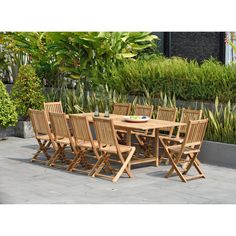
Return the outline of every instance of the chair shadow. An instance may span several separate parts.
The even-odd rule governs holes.
[[[168,172],[163,170],[163,171],[158,170],[158,171],[146,173],[146,175],[153,177],[157,177],[162,179],[166,179],[166,180],[174,182],[178,182],[182,183],[178,177],[178,175],[177,174],[173,174],[171,177],[167,178],[165,176],[167,173]]]
[[[37,150],[39,146],[36,144],[34,145],[24,145],[20,147],[25,148],[29,148],[27,149]]]
[[[60,165],[56,165],[53,167],[51,167],[42,162],[38,162],[36,161],[32,162],[31,159],[32,158],[23,159],[11,158],[7,158],[10,160],[17,161],[27,164],[36,165],[42,168],[48,169],[56,171],[60,171],[66,173],[74,175],[78,175],[80,174],[84,175],[88,175],[89,172],[84,171],[83,169],[79,169],[72,172],[68,171],[66,171],[66,169],[68,165],[65,164],[64,166]],[[42,160],[44,160],[46,159],[42,157]]]

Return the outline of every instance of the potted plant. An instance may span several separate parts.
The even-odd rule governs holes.
[[[19,117],[19,121],[16,128],[16,135],[20,137],[26,138],[31,137],[34,135],[31,123],[29,120],[28,111],[29,108],[36,109],[41,109],[44,101],[45,100],[42,89],[42,84],[40,80],[36,75],[34,68],[30,65],[24,65],[20,67],[18,75],[15,82],[13,86],[11,95],[16,107],[17,112]]]
[[[9,95],[7,91],[5,86],[1,80],[0,81],[0,140],[5,139],[6,139],[6,128],[12,125],[12,126],[16,124],[17,120],[17,117],[16,108]]]

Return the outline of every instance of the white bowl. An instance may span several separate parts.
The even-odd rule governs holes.
[[[137,123],[141,123],[146,122],[151,118],[147,116],[124,116],[124,120],[128,122]]]

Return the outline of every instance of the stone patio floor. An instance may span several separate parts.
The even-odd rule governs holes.
[[[100,178],[93,178],[81,173],[69,173],[61,169],[53,168],[49,168],[40,164],[30,162],[32,155],[38,147],[35,139],[23,139],[14,137],[10,137],[7,141],[0,141],[0,204],[20,204],[33,203],[38,204],[42,203],[47,204],[71,204],[75,203],[82,204],[135,204],[139,203],[144,204],[160,204],[164,203],[183,204],[213,204],[236,203],[236,170],[227,168],[204,164],[202,166],[207,178],[195,180],[183,184],[177,176],[167,179],[163,177],[170,167],[162,165],[158,167],[152,165],[140,167],[136,167],[132,170],[135,177],[130,179],[125,177],[120,178],[118,182],[114,183]]]

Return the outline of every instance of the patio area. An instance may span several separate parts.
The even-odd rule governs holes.
[[[235,181],[236,177],[236,173],[235,169],[225,168],[206,164],[202,164],[202,168],[206,175],[206,179],[199,179],[186,183],[182,183],[178,177],[167,178],[163,178],[169,167],[162,165],[156,168],[154,165],[136,166],[131,170],[136,178],[121,177],[117,183],[113,183],[107,180],[89,177],[85,174],[81,173],[69,173],[64,170],[55,168],[49,168],[43,165],[36,163],[31,163],[30,161],[38,146],[34,138],[24,139],[14,137],[10,137],[7,141],[1,141],[0,146],[0,204],[10,204],[19,203],[25,204],[30,203],[40,203],[71,204],[75,203],[82,204],[113,204],[111,203],[130,204],[140,203],[147,204],[157,203],[198,204],[211,204],[236,203],[236,185]]]

